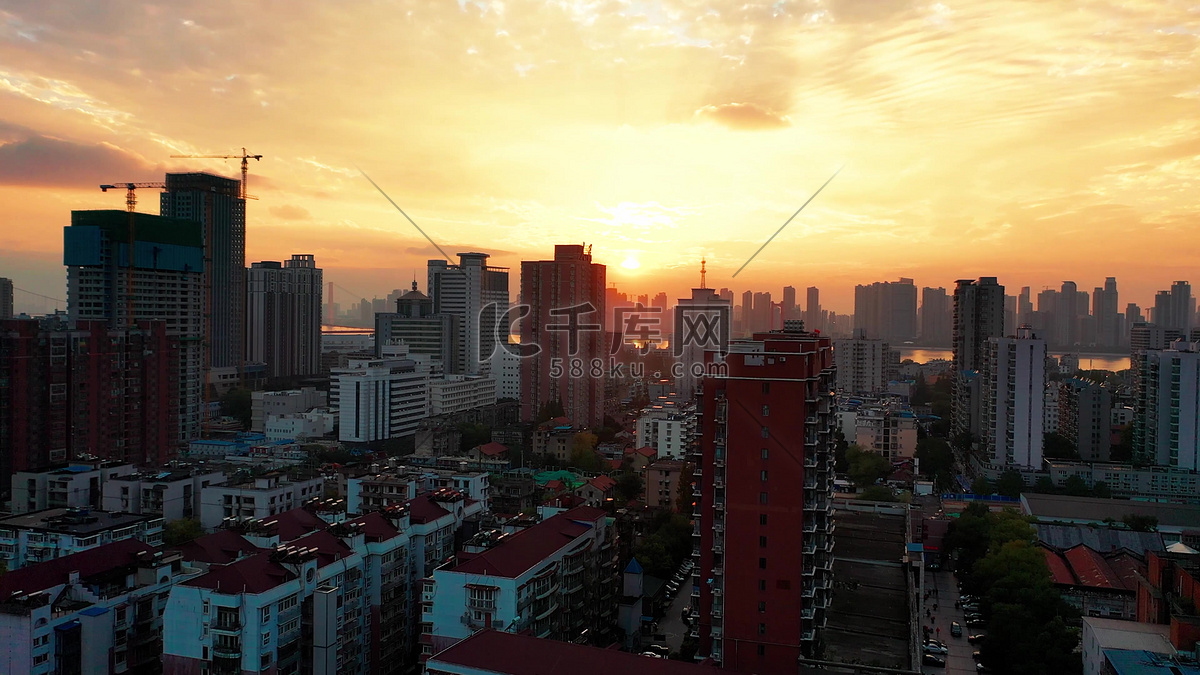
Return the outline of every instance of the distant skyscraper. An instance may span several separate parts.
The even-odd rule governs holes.
[[[72,321],[103,320],[115,331],[130,328],[130,321],[164,321],[168,336],[179,339],[178,378],[174,412],[178,417],[178,442],[182,443],[200,437],[204,376],[204,310],[205,304],[203,227],[198,223],[138,213],[107,211],[72,211],[71,226],[64,228],[64,263],[67,267],[68,315]],[[128,241],[131,215],[136,237],[131,278]],[[132,290],[132,314],[126,297]]]
[[[741,324],[741,332],[747,334],[753,332],[753,315],[754,293],[748,289],[742,295],[741,314],[740,312]]]
[[[208,318],[205,339],[209,345],[206,376],[213,382],[212,369],[236,369],[241,367],[244,353],[246,297],[245,224],[245,200],[241,198],[241,181],[203,173],[166,174],[166,189],[160,196],[160,212],[162,216],[200,223],[203,238],[205,283],[204,312]]]
[[[723,353],[728,350],[732,309],[729,301],[722,298],[710,289],[694,289],[690,298],[681,298],[677,302],[673,316],[674,320],[673,334],[681,342],[672,349],[677,356],[677,367],[676,391],[682,395],[690,397],[695,393],[701,381],[698,371],[702,370],[706,351],[715,350]]]
[[[464,371],[460,360],[462,356],[461,317],[456,314],[435,314],[433,300],[417,290],[417,282],[413,281],[411,290],[399,297],[396,302],[395,311],[375,314],[376,337],[375,352],[377,357],[384,358],[387,347],[402,344],[407,346],[409,354],[428,356],[440,363],[444,374],[460,374]]]
[[[1015,334],[1017,326],[1016,322],[1017,312],[1017,296],[1006,295],[1004,299],[1005,310],[1004,321],[1004,335],[1010,335]]]
[[[953,314],[950,300],[945,288],[922,288],[922,302],[920,312],[920,333],[921,343],[928,346],[944,347],[950,345],[952,333],[951,327]]]
[[[856,337],[848,339],[839,339],[834,341],[834,361],[836,368],[836,384],[839,392],[849,394],[871,394],[886,391],[891,369],[891,357],[892,351],[886,341],[875,338]]]
[[[1034,309],[1031,300],[1030,287],[1026,286],[1021,288],[1020,296],[1018,296],[1017,317],[1018,326],[1027,324],[1033,325],[1033,317]]]
[[[1169,323],[1164,323],[1164,327],[1177,329],[1182,337],[1189,334],[1192,320],[1192,315],[1195,310],[1191,295],[1191,288],[1189,283],[1185,281],[1177,281],[1172,284],[1170,292],[1169,313]]]
[[[902,278],[897,282],[878,282],[868,285],[860,285],[855,287],[855,329],[867,337],[886,339],[895,344],[914,339],[917,334],[917,290],[911,279]]]
[[[11,279],[4,278],[0,278],[0,320],[11,318],[14,316],[14,286]]]
[[[785,286],[783,289],[783,297],[781,307],[783,320],[788,320],[800,318],[797,314],[796,297],[796,289],[792,286]]]
[[[769,292],[756,292],[753,296],[753,310],[751,314],[750,330],[754,332],[767,331],[771,329],[771,296]]]
[[[273,378],[315,375],[320,372],[321,299],[323,290],[322,270],[316,267],[315,256],[306,254],[297,254],[283,264],[273,261],[255,262],[247,272],[247,314],[246,361],[256,363],[265,363],[267,376]]]
[[[982,397],[981,448],[995,466],[1040,470],[1042,461],[1045,387],[1046,380],[1045,367],[1047,351],[1045,341],[1035,337],[1030,328],[1019,328],[1015,338],[994,337],[989,339],[980,380]]]
[[[496,347],[497,337],[507,339],[508,328],[496,325],[509,307],[509,283],[508,268],[494,267],[487,264],[489,255],[484,253],[459,253],[459,265],[452,265],[441,259],[428,261],[428,293],[434,304],[434,312],[440,314],[453,314],[460,317],[462,343],[459,358],[464,372],[471,374],[487,373],[490,367],[488,360]],[[597,291],[603,304],[605,288],[602,284]]]
[[[1005,288],[993,277],[982,277],[977,280],[957,280],[954,298],[953,352],[953,416],[952,427],[956,435],[969,434],[977,440],[980,432],[979,372],[985,363],[988,340],[1003,335]]]
[[[804,316],[805,328],[810,331],[821,331],[825,330],[819,296],[819,288],[815,287],[808,287],[806,290],[806,302]]]
[[[532,311],[520,321],[522,346],[535,345],[541,350],[537,355],[523,359],[521,372],[522,400],[522,420],[533,420],[544,405],[555,401],[560,402],[567,417],[574,423],[582,425],[599,425],[603,420],[606,360],[607,352],[604,337],[605,266],[592,262],[592,256],[580,245],[555,245],[554,260],[523,261],[521,268],[521,299]],[[598,362],[601,376],[594,376],[592,368]]]
[[[1118,346],[1121,341],[1121,330],[1122,318],[1118,310],[1119,296],[1115,277],[1107,277],[1103,288],[1095,288],[1093,292],[1093,314],[1095,318],[1097,335],[1097,343],[1103,346]]]
[[[1069,348],[1074,346],[1078,341],[1079,294],[1075,282],[1069,281],[1063,281],[1061,290],[1057,298],[1055,335],[1054,342],[1058,345]]]
[[[1136,394],[1133,446],[1136,460],[1146,464],[1190,470],[1200,470],[1200,343],[1176,342],[1171,349],[1145,351],[1140,356],[1141,383]]]

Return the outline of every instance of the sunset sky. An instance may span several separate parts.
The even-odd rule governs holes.
[[[679,294],[698,282],[699,260],[707,257],[709,286],[779,291],[782,285],[821,286],[825,307],[851,312],[853,284],[907,276],[920,285],[952,287],[955,278],[995,275],[1015,294],[1019,286],[1045,287],[1071,278],[1088,292],[1110,275],[1118,277],[1122,302],[1152,303],[1153,292],[1180,278],[1200,282],[1200,4],[1197,0],[904,2],[899,0],[494,2],[314,2],[306,0],[117,2],[16,0],[0,3],[0,274],[35,292],[65,298],[61,232],[72,209],[123,208],[123,194],[101,194],[99,183],[160,179],[167,170],[209,170],[235,176],[236,161],[168,159],[173,154],[238,152],[242,146],[265,157],[251,166],[247,262],[312,252],[329,280],[369,298],[406,285],[436,252],[355,170],[360,166],[446,250],[492,252],[494,264],[511,266],[514,299],[520,259],[549,258],[554,243],[588,243],[622,291]],[[730,275],[843,163],[844,171],[736,280]],[[47,311],[46,303],[18,291],[17,310]],[[157,193],[146,190],[139,209],[157,213]]]

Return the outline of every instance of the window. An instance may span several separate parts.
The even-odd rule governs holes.
[[[759,543],[760,547],[766,547],[767,545],[767,540],[766,536],[760,536],[759,539]]]
[[[764,557],[760,557],[759,560],[759,568],[764,570],[767,569],[767,559]]]
[[[764,526],[767,525],[767,514],[760,514],[760,525]]]
[[[262,623],[266,623],[270,621],[271,615],[271,609],[270,605],[260,608],[260,619]]]
[[[758,634],[761,635],[765,635],[766,633],[766,627],[765,623],[760,623],[758,626]]]
[[[761,614],[762,613],[766,611],[766,602],[761,600],[758,604],[758,610]]]
[[[760,504],[767,504],[768,502],[768,493],[766,492],[760,492],[760,499],[759,497]]]
[[[765,426],[764,425],[761,429],[761,434],[762,438],[768,438],[770,437],[769,428]]]
[[[762,385],[762,394],[769,394],[770,392],[770,383],[768,382],[763,382]]]
[[[269,646],[270,642],[270,636],[271,638],[270,632],[264,632],[262,635],[262,646]]]
[[[764,580],[759,580],[759,590],[761,591],[765,591],[766,589],[766,581]]]
[[[33,646],[35,649],[37,648],[46,646],[49,642],[49,635],[45,635],[37,637],[33,640]]]
[[[764,404],[762,407],[762,416],[764,417],[769,416],[769,406]]]
[[[762,657],[765,656],[765,649],[766,649],[765,645],[760,644],[758,645],[757,646],[757,652],[758,656]]]
[[[281,613],[289,610],[297,606],[298,602],[297,595],[294,594],[287,597],[280,601],[278,605],[278,611]]]
[[[769,455],[769,450],[765,447],[761,449],[761,458],[764,460],[768,459]]]
[[[761,470],[760,474],[761,480],[761,481],[766,482],[768,479],[768,474],[767,470]]]
[[[33,658],[33,665],[40,665],[45,664],[49,659],[50,653],[43,654],[37,655]]]

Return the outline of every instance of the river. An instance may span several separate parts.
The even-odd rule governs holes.
[[[1130,360],[1128,355],[1114,354],[1093,354],[1082,353],[1078,354],[1080,362],[1080,368],[1086,370],[1094,369],[1114,371],[1124,370],[1130,368]],[[952,360],[952,350],[944,349],[904,347],[897,347],[901,354],[901,360],[910,359],[918,363],[924,363],[937,359]],[[1059,358],[1064,352],[1055,351],[1050,354]]]

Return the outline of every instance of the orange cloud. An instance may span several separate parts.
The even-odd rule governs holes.
[[[707,105],[697,110],[694,114],[695,118],[711,120],[733,129],[748,130],[776,129],[791,126],[791,121],[789,117],[753,103],[728,103],[717,105]]]

